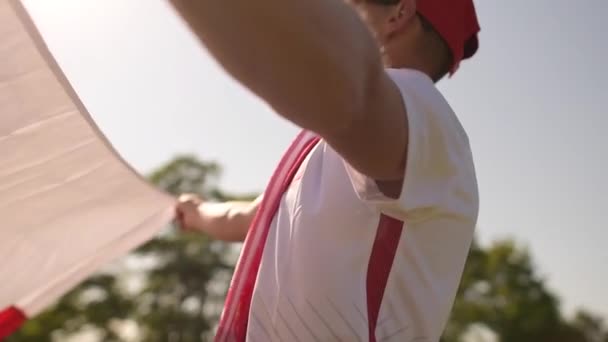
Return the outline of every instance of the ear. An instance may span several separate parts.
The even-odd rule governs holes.
[[[389,16],[387,25],[388,27],[388,33],[391,34],[402,29],[411,23],[413,19],[416,15],[416,0],[401,0],[398,4],[393,7]]]

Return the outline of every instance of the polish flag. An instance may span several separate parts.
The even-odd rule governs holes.
[[[101,266],[137,247],[157,234],[173,217],[173,198],[153,188],[123,161],[98,129],[48,50],[25,9],[18,0],[0,0],[0,340],[11,334],[28,318],[39,313]]]

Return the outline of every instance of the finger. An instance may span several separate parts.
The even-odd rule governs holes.
[[[187,228],[185,224],[185,215],[178,207],[175,212],[175,217],[173,223],[179,228],[183,230],[187,230]]]
[[[183,194],[178,198],[178,202],[182,203],[186,203],[190,202],[193,203],[198,204],[202,202],[202,200],[198,195],[194,194]]]
[[[184,203],[192,200],[192,195],[190,194],[183,194],[178,197],[178,202],[180,203]]]

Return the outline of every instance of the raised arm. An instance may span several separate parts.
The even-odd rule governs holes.
[[[169,0],[200,40],[228,73],[269,103],[281,115],[299,126],[319,134],[358,171],[378,180],[396,180],[402,178],[408,137],[406,112],[399,90],[384,71],[378,47],[370,32],[355,12],[340,0],[231,0],[227,1],[209,0]]]

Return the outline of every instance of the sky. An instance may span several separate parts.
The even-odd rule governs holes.
[[[476,4],[482,29],[480,50],[473,60],[464,62],[456,75],[438,85],[458,115],[469,135],[477,169],[481,200],[478,234],[484,245],[496,239],[513,237],[531,250],[535,261],[551,287],[561,296],[567,313],[582,306],[608,317],[608,227],[606,223],[608,206],[608,120],[606,107],[608,73],[603,62],[608,61],[608,41],[602,24],[608,14],[608,1],[528,0],[495,1],[477,0]],[[99,126],[122,156],[140,172],[145,174],[178,154],[192,154],[204,160],[215,160],[223,166],[222,188],[235,192],[262,191],[283,151],[299,129],[273,113],[269,107],[229,77],[207,53],[163,0],[24,0],[50,49]]]

